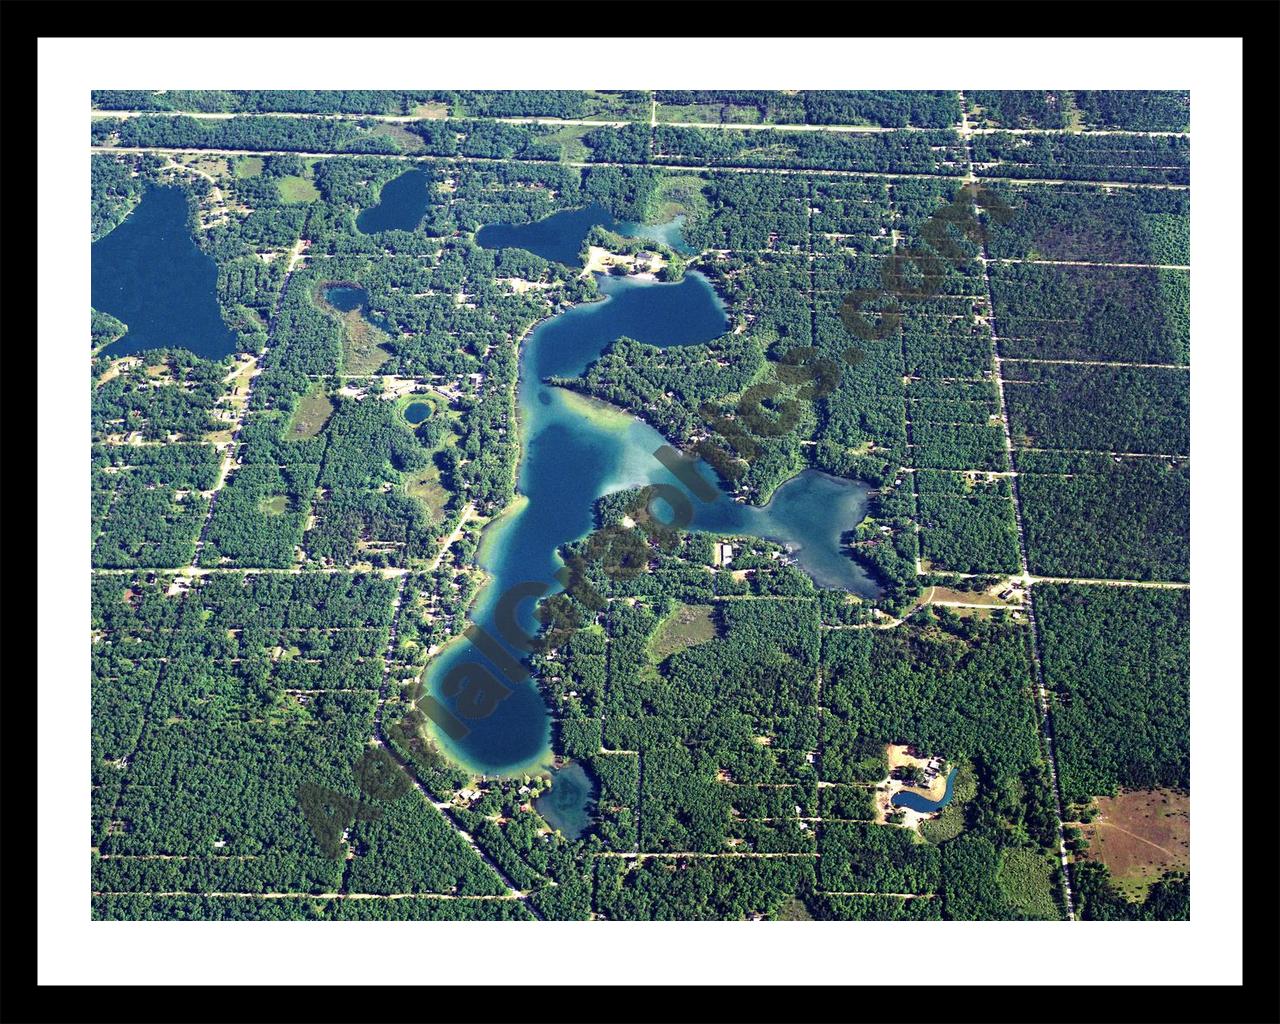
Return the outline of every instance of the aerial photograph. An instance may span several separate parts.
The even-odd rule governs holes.
[[[91,168],[91,568],[90,636],[66,635],[91,662],[90,890],[77,898],[92,921],[1042,921],[1190,921],[1190,90],[154,90],[86,94]]]

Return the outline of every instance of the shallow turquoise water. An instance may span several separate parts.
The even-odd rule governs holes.
[[[684,255],[691,255],[699,251],[686,244],[683,238],[684,215],[678,215],[672,221],[658,225],[647,225],[630,222],[619,222],[617,227],[613,229],[618,233],[629,237],[642,238],[668,245],[675,251]]]
[[[623,335],[661,346],[702,342],[720,336],[727,325],[722,304],[705,278],[693,271],[679,284],[646,283],[627,278],[597,277],[604,301],[578,306],[540,325],[523,343],[518,407],[523,451],[517,487],[528,499],[489,528],[478,557],[491,579],[472,608],[471,621],[495,638],[501,635],[494,622],[497,599],[519,583],[543,584],[547,593],[560,589],[554,575],[561,564],[556,549],[592,530],[594,499],[617,489],[661,482],[688,491],[653,454],[667,442],[655,429],[622,411],[542,383],[544,377],[578,375],[614,338]],[[766,508],[741,505],[722,491],[713,502],[694,501],[693,529],[760,536],[797,546],[799,563],[821,584],[873,595],[876,586],[840,548],[838,536],[862,518],[867,486],[808,470],[780,487]],[[478,771],[495,773],[549,764],[550,717],[534,682],[519,682],[487,718],[466,719],[467,735],[453,738],[436,729],[437,739],[451,755]],[[491,662],[465,639],[446,648],[429,666],[426,680],[430,693],[451,709],[458,703],[441,692],[445,678],[461,679],[463,693]],[[530,637],[537,632],[531,596],[518,605],[515,620]],[[709,482],[716,479],[709,467],[699,463],[699,471]]]
[[[180,347],[206,359],[217,360],[238,351],[237,337],[223,322],[216,297],[217,269],[214,261],[197,248],[188,228],[188,202],[181,188],[157,187],[149,189],[129,216],[109,234],[93,243],[91,250],[91,305],[128,325],[127,333],[104,350],[111,358],[157,348]]]
[[[363,211],[357,216],[356,225],[359,231],[368,234],[389,230],[413,231],[418,227],[428,207],[430,176],[419,170],[410,170],[382,186],[378,205]]]

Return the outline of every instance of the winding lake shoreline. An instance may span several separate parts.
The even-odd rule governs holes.
[[[709,342],[729,328],[724,303],[706,277],[692,270],[679,283],[661,283],[598,274],[603,300],[581,303],[537,322],[517,341],[519,373],[515,394],[515,423],[521,452],[514,471],[516,500],[484,526],[475,558],[486,579],[468,612],[468,620],[495,638],[494,610],[499,597],[522,583],[541,584],[548,594],[558,591],[559,548],[588,535],[595,526],[595,501],[619,489],[661,483],[684,487],[653,454],[669,441],[635,414],[567,389],[546,384],[546,378],[578,376],[619,335],[662,347]],[[807,469],[779,486],[763,507],[735,502],[706,463],[696,465],[720,497],[697,506],[689,529],[723,535],[763,537],[787,546],[818,585],[874,595],[875,584],[841,546],[840,534],[862,518],[869,486]],[[455,741],[433,722],[431,736],[447,756],[469,770],[486,775],[542,774],[552,769],[551,714],[534,679],[515,684],[489,717],[467,720],[469,733]],[[460,679],[473,662],[477,674],[489,672],[490,662],[470,643],[449,642],[425,668],[424,690],[453,710],[440,685],[451,671]],[[516,610],[517,624],[531,637],[539,632],[532,599]]]

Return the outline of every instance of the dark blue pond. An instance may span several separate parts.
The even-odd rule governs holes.
[[[368,295],[365,289],[361,287],[343,284],[329,285],[324,291],[324,299],[332,306],[344,312],[360,309],[368,300]]]
[[[559,770],[552,772],[552,787],[534,802],[535,809],[553,828],[561,831],[567,838],[578,839],[591,824],[596,796],[596,786],[582,766],[575,762],[570,762]]]
[[[413,402],[406,406],[403,413],[405,420],[411,424],[416,425],[421,423],[429,417],[431,413],[431,406],[425,402]]]
[[[112,358],[164,347],[184,348],[201,357],[215,361],[238,351],[237,337],[223,322],[216,297],[217,269],[214,261],[197,248],[188,228],[189,203],[181,188],[157,187],[148,190],[136,208],[111,232],[91,245],[91,305],[127,324],[128,332],[104,350]]]
[[[520,248],[550,260],[570,266],[581,266],[579,254],[583,240],[592,227],[599,225],[618,234],[664,243],[687,255],[693,251],[684,244],[681,234],[682,216],[665,225],[648,225],[616,220],[602,204],[594,203],[586,207],[558,212],[541,220],[525,224],[495,224],[482,227],[476,235],[476,242],[484,248]]]
[[[384,185],[380,193],[378,205],[363,211],[357,216],[356,225],[360,231],[367,234],[390,230],[416,231],[428,207],[430,177],[420,170],[410,170]]]
[[[892,796],[892,805],[904,807],[922,813],[930,813],[944,808],[951,801],[957,769],[953,768],[947,778],[945,791],[943,797],[937,801],[933,801],[916,793],[908,791],[900,791]]]

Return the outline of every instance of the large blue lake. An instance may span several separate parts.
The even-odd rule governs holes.
[[[238,339],[222,319],[216,296],[217,269],[213,260],[197,248],[188,228],[188,201],[182,189],[159,186],[148,190],[129,216],[111,232],[91,245],[91,305],[128,325],[128,332],[103,350],[110,356],[124,356],[155,348],[180,347],[206,359],[218,360],[237,351]]]
[[[576,307],[539,325],[522,344],[518,407],[523,448],[517,484],[524,499],[487,529],[478,559],[490,577],[471,611],[471,620],[494,637],[501,635],[494,622],[497,599],[514,585],[531,580],[559,591],[554,575],[562,564],[556,549],[592,530],[594,500],[617,489],[656,483],[684,487],[653,455],[667,441],[654,429],[622,410],[543,383],[544,377],[578,375],[611,342],[621,335],[659,346],[708,342],[727,328],[723,305],[706,278],[692,271],[679,284],[662,284],[615,277],[596,277],[604,300]],[[794,547],[800,566],[820,584],[873,596],[876,584],[841,548],[840,535],[862,519],[868,487],[808,470],[779,487],[767,507],[754,507],[733,501],[726,493],[708,504],[695,499],[692,529],[765,537]],[[451,755],[476,771],[496,773],[542,768],[550,763],[550,716],[533,680],[518,685],[487,719],[465,720],[471,731],[456,742],[436,728],[436,739]],[[450,644],[428,666],[426,682],[431,693],[449,708],[455,703],[441,694],[440,683],[453,667],[470,662],[489,663],[468,640]],[[525,600],[515,618],[529,635],[537,633],[533,600]],[[717,480],[712,470],[700,462],[698,469],[709,482]]]

